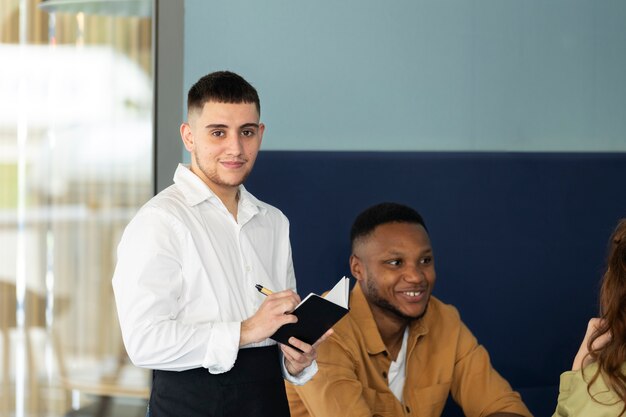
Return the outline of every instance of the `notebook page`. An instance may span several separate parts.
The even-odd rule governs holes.
[[[345,276],[325,295],[325,299],[345,308],[348,308],[349,288],[349,279]]]

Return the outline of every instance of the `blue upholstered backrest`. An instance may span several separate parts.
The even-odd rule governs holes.
[[[458,308],[464,321],[490,352],[494,366],[522,395],[536,416],[548,415],[554,410],[560,373],[569,367],[585,330],[588,318],[596,314],[598,284],[603,268],[607,240],[618,219],[626,216],[626,154],[446,153],[411,153],[297,152],[263,151],[246,186],[257,197],[280,208],[290,219],[293,254],[300,294],[328,290],[342,275],[349,275],[349,228],[355,216],[366,207],[382,201],[397,201],[414,207],[424,216],[434,246],[437,273],[436,296]]]

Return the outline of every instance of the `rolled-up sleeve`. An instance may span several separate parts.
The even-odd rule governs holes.
[[[584,375],[581,370],[575,371],[568,371],[561,374],[558,401],[556,409],[552,417],[573,417],[582,416],[605,417],[613,417],[618,415],[623,411],[624,403],[619,398],[613,390],[609,389],[601,373],[590,387],[588,384],[597,373],[597,364],[593,363],[584,369]]]

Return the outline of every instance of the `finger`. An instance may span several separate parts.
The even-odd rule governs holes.
[[[274,328],[273,332],[274,332],[283,326],[296,323],[298,320],[297,316],[291,314],[287,314],[280,312],[276,313],[272,313],[266,316],[267,325]]]
[[[286,324],[292,324],[297,322],[298,320],[297,316],[296,316],[292,314],[283,313],[279,313],[281,314],[277,316],[278,321],[279,319],[280,326],[282,326]]]
[[[299,351],[293,347],[288,345],[283,345],[283,352],[289,359],[292,364],[300,366],[304,365],[304,367],[308,366],[312,361],[313,359]]]
[[[334,332],[332,328],[327,331],[313,344],[313,348],[316,349],[319,345],[330,337]]]
[[[297,362],[285,355],[284,358],[284,365],[288,372],[292,375],[297,375],[301,373],[303,369],[310,365],[308,364],[301,364]]]
[[[287,345],[281,344],[280,343],[280,348],[283,353],[284,357],[290,362],[296,362],[296,358],[294,358],[294,354],[296,354],[295,350]]]
[[[266,312],[263,314],[277,318],[279,318],[285,315],[292,315],[293,308],[291,303],[277,302],[270,303],[263,305],[258,309]]]
[[[313,359],[306,356],[302,354],[295,349],[287,345],[282,345],[281,347],[286,363],[290,368],[298,373],[303,369],[311,365]]]
[[[285,294],[286,297],[294,298],[293,299],[296,303],[300,303],[301,300],[299,295],[295,292],[292,290],[288,289],[281,292]]]
[[[305,342],[301,341],[301,340],[294,337],[290,337],[288,341],[290,345],[298,349],[304,353],[306,354],[306,353],[310,352],[313,348],[312,346]]]
[[[282,297],[273,299],[269,300],[265,300],[269,309],[271,309],[274,313],[279,314],[289,313],[293,311],[298,304],[297,300],[292,297]]]
[[[588,329],[593,330],[597,329],[600,323],[600,319],[598,318],[593,318],[589,320],[588,325]]]
[[[297,303],[298,303],[300,302],[300,298],[297,293],[291,290],[285,290],[281,291],[275,292],[267,297],[269,299],[283,299],[287,298],[292,299]]]

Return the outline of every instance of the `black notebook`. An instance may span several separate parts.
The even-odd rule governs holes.
[[[298,322],[284,325],[270,337],[277,342],[288,345],[288,338],[294,337],[312,345],[317,340],[349,311],[349,278],[343,277],[324,297],[311,293],[296,307],[292,313],[298,317]]]

